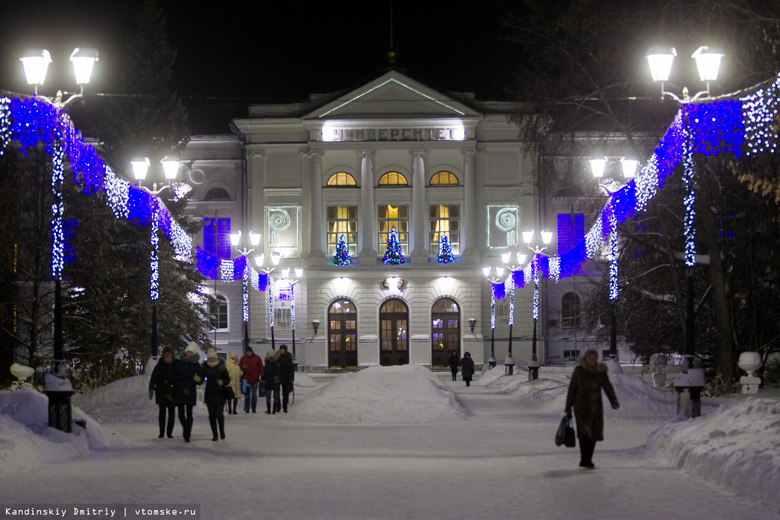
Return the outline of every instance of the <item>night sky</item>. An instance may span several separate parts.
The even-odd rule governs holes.
[[[390,43],[390,2],[326,2],[303,7],[301,2],[239,2],[227,0],[211,3],[211,9],[198,9],[199,3],[157,0],[167,18],[168,44],[179,53],[171,84],[190,109],[193,133],[228,132],[228,118],[246,116],[246,105],[259,102],[288,102],[305,100],[310,93],[326,93],[357,86],[380,75]],[[407,74],[433,87],[445,91],[474,92],[479,100],[510,100],[518,49],[501,39],[502,6],[512,5],[512,1],[459,3],[394,1],[394,43]],[[18,58],[26,48],[48,48],[53,58],[42,94],[52,94],[58,89],[75,90],[68,57],[74,47],[96,47],[101,57],[88,90],[108,93],[106,80],[118,65],[116,53],[124,36],[133,28],[139,0],[61,1],[5,2],[0,20],[0,32],[3,36],[0,58],[0,89],[18,93],[29,93]]]

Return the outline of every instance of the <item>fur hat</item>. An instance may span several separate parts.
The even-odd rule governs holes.
[[[198,346],[196,342],[190,342],[187,346],[185,350],[185,352],[190,351],[196,354],[197,354],[198,350]]]
[[[216,350],[212,347],[208,349],[206,357],[208,359],[213,358],[217,359],[218,358]]]
[[[232,352],[230,353],[229,354],[229,359],[236,361],[238,361],[238,357],[236,353]]]
[[[161,352],[161,357],[163,357],[167,354],[170,354],[175,357],[175,353],[173,348],[169,346],[167,346],[163,348]]]
[[[287,346],[283,344],[279,348],[280,354],[281,352],[281,351],[283,348],[286,353],[287,351]]]

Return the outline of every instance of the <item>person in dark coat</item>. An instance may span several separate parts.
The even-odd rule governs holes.
[[[240,360],[239,364],[248,387],[248,391],[245,396],[244,409],[245,413],[249,413],[250,405],[252,413],[256,413],[259,381],[263,378],[264,370],[263,364],[260,356],[256,355],[251,347],[247,347],[244,355]]]
[[[284,413],[288,413],[289,394],[294,383],[295,369],[293,357],[287,350],[287,345],[281,345],[279,351],[279,359],[280,379],[282,395],[282,408]]]
[[[457,381],[457,374],[460,363],[456,352],[453,351],[449,359],[449,364],[452,375],[452,381]]]
[[[471,356],[470,352],[465,352],[464,356],[460,362],[463,380],[466,382],[466,386],[470,386],[475,369],[473,360]]]
[[[225,440],[224,411],[225,398],[224,393],[224,387],[230,384],[230,377],[225,362],[218,358],[217,354],[214,348],[209,348],[207,354],[207,358],[203,365],[203,372],[206,380],[206,384],[204,394],[204,401],[208,408],[209,420],[213,436],[212,441],[216,441],[220,438]],[[219,428],[219,437],[217,432]]]
[[[601,395],[602,389],[606,394],[613,409],[617,410],[620,406],[613,387],[608,377],[608,369],[605,363],[598,362],[598,352],[593,349],[588,349],[579,360],[572,374],[567,396],[565,411],[567,417],[571,417],[572,408],[575,416],[581,456],[580,467],[591,469],[595,467],[592,460],[596,442],[604,440],[603,433],[604,427],[603,408]]]
[[[275,414],[282,409],[279,395],[280,387],[280,370],[278,354],[273,350],[269,350],[266,355],[265,361],[264,382],[264,388],[266,392],[266,405],[267,409],[266,414]],[[273,396],[273,410],[271,408]]]
[[[167,438],[172,438],[173,427],[175,423],[174,384],[174,369],[175,357],[173,348],[166,346],[162,351],[162,356],[153,370],[150,380],[149,387],[149,397],[150,401],[154,397],[159,409],[158,422],[159,420],[159,438],[163,438],[167,431]],[[167,415],[167,426],[166,423],[166,413]]]
[[[193,408],[197,402],[197,385],[201,384],[204,376],[199,360],[196,343],[191,342],[174,365],[174,401],[178,408],[179,421],[182,425],[185,442],[190,442],[193,423]]]

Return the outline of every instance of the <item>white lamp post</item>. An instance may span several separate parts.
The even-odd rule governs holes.
[[[303,273],[303,268],[295,268],[294,270],[296,278],[294,279],[289,278],[290,270],[289,267],[281,270],[282,278],[290,285],[292,294],[291,297],[291,316],[292,338],[292,355],[294,364],[297,371],[297,361],[295,337],[296,321],[295,296],[295,286],[299,283]]]
[[[539,364],[537,354],[537,324],[539,315],[540,293],[540,280],[541,274],[539,266],[539,257],[545,251],[552,240],[552,232],[542,231],[540,234],[541,239],[544,246],[533,245],[535,233],[533,230],[523,231],[523,241],[534,254],[531,260],[534,284],[533,317],[532,356],[528,365],[529,369],[529,379],[536,380],[538,377]]]
[[[241,230],[230,234],[230,238],[231,244],[241,256],[246,258],[247,260],[242,276],[242,309],[243,337],[244,353],[249,346],[249,329],[248,325],[249,317],[249,293],[248,289],[249,283],[249,262],[248,257],[260,243],[261,235],[251,231],[244,237]],[[247,248],[246,245],[251,245],[251,248]]]
[[[495,293],[493,289],[493,285],[500,282],[503,277],[505,269],[502,267],[495,267],[495,276],[491,276],[492,267],[483,267],[483,273],[491,285],[490,289],[491,295],[491,354],[488,362],[491,369],[495,367],[496,363],[494,352],[494,332],[496,323],[495,312],[495,308],[496,302]]]
[[[505,363],[505,369],[508,374],[512,375],[515,362],[512,353],[514,311],[515,285],[513,275],[514,271],[522,271],[524,265],[526,261],[527,255],[518,252],[516,255],[517,264],[510,264],[512,256],[510,252],[504,252],[501,256],[504,263],[509,272],[508,280],[510,280],[510,295],[509,314],[508,318],[509,322],[509,331],[508,354]]]
[[[255,259],[256,265],[267,275],[268,279],[267,285],[268,297],[269,321],[270,330],[271,334],[272,350],[275,350],[275,344],[274,329],[275,321],[273,305],[273,300],[274,296],[273,292],[273,280],[271,274],[279,264],[281,256],[278,252],[273,252],[271,255],[271,260],[273,267],[268,268],[264,268],[265,254],[256,255]]]

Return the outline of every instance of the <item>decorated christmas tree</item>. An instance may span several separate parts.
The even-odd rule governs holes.
[[[396,265],[404,263],[403,252],[398,239],[398,235],[395,229],[393,228],[388,239],[387,248],[383,258],[384,265]]]
[[[336,252],[334,258],[334,265],[339,266],[348,266],[352,264],[351,259],[349,255],[348,248],[343,233],[339,238],[336,248]]]
[[[448,237],[446,235],[442,235],[440,243],[438,261],[440,263],[450,263],[454,261],[454,256],[452,252]]]

